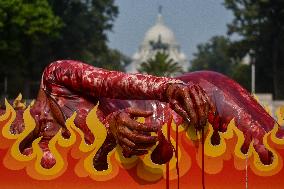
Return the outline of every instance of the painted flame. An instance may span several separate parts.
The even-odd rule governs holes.
[[[89,177],[97,181],[104,181],[114,179],[119,173],[119,168],[130,169],[136,168],[136,173],[139,178],[151,182],[157,181],[166,177],[166,165],[157,165],[152,162],[150,156],[151,152],[155,147],[151,148],[148,154],[140,157],[124,158],[120,147],[115,148],[108,156],[108,169],[104,171],[97,171],[93,166],[93,157],[102,145],[107,135],[105,127],[99,120],[96,114],[97,106],[89,112],[86,121],[89,128],[95,137],[94,143],[90,145],[86,144],[84,138],[84,134],[74,123],[76,116],[75,112],[66,122],[66,126],[71,135],[68,139],[63,138],[60,130],[50,141],[48,146],[56,161],[56,163],[52,168],[48,169],[43,168],[40,163],[43,156],[43,153],[39,145],[40,137],[34,140],[32,144],[33,152],[27,156],[22,154],[19,149],[20,142],[33,131],[36,125],[34,120],[30,113],[31,105],[26,108],[23,115],[25,128],[23,132],[19,134],[11,134],[10,127],[16,117],[16,110],[5,100],[6,110],[0,118],[0,128],[2,128],[0,139],[0,149],[8,149],[2,164],[10,170],[16,170],[25,169],[28,175],[34,179],[43,180],[47,180],[54,179],[60,176],[67,170],[68,164],[68,154],[78,161],[74,169],[75,174],[79,177]],[[248,160],[248,165],[253,172],[257,175],[264,176],[269,176],[277,174],[283,167],[283,160],[277,149],[284,149],[284,140],[276,137],[277,126],[264,136],[263,142],[266,148],[272,152],[274,157],[272,165],[263,165],[258,155],[251,144],[247,154],[243,154],[240,149],[244,141],[243,133],[235,126],[233,119],[228,126],[227,132],[219,133],[221,138],[220,144],[215,146],[211,144],[210,139],[213,133],[213,128],[209,123],[206,127],[205,146],[204,150],[205,160],[205,172],[211,174],[216,174],[223,170],[224,161],[233,159],[234,167],[238,170],[244,170],[246,157]],[[201,138],[199,134],[189,129],[186,132],[183,127],[179,127],[177,131],[174,121],[171,126],[170,139],[174,147],[176,139],[175,132],[179,132],[178,137],[180,142],[178,146],[178,160],[180,171],[180,178],[187,173],[195,162],[201,169],[201,145],[196,145]],[[176,166],[177,158],[173,156],[169,163],[169,179],[173,180],[177,179]],[[284,112],[284,107],[279,107],[276,112],[279,123],[283,124]],[[20,96],[15,103],[13,107],[24,107]],[[162,131],[167,137],[167,127],[165,124]],[[196,157],[190,156],[190,151],[196,151]],[[139,117],[138,122],[144,122],[144,119]]]

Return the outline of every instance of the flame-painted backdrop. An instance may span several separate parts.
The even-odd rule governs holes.
[[[277,126],[265,135],[263,141],[265,147],[273,153],[273,163],[269,165],[262,164],[258,155],[251,144],[246,155],[241,152],[241,147],[244,141],[243,133],[235,126],[234,119],[229,124],[226,132],[220,133],[221,140],[219,145],[212,145],[210,139],[213,133],[212,125],[206,124],[203,146],[200,134],[190,129],[186,130],[182,127],[178,127],[172,119],[163,126],[163,132],[171,141],[175,150],[175,155],[166,165],[155,165],[150,158],[150,153],[141,157],[124,158],[119,147],[115,148],[108,156],[109,168],[104,171],[98,171],[93,168],[92,158],[103,143],[106,136],[105,126],[99,120],[96,113],[97,105],[88,115],[86,121],[88,125],[96,125],[89,128],[96,138],[94,144],[86,145],[83,132],[74,125],[75,113],[66,121],[66,125],[71,134],[69,139],[63,138],[59,133],[49,142],[49,148],[56,160],[56,165],[49,169],[43,168],[40,163],[43,154],[38,144],[40,137],[32,143],[33,152],[28,156],[22,154],[19,149],[20,142],[35,128],[35,122],[30,113],[31,104],[23,113],[25,128],[23,132],[15,135],[10,133],[10,127],[16,116],[15,108],[6,101],[6,111],[0,118],[1,133],[0,138],[0,164],[1,176],[0,180],[1,188],[44,188],[89,188],[122,188],[126,189],[141,188],[179,188],[199,188],[203,188],[202,181],[206,188],[241,188],[261,188],[282,188],[284,184],[283,175],[284,140],[276,137]],[[284,107],[279,107],[276,112],[278,123],[283,124],[284,112]],[[20,96],[15,104],[19,107]],[[139,122],[145,121],[140,117]]]

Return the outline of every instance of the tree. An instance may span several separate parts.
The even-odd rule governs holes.
[[[147,61],[142,63],[140,68],[138,70],[139,72],[159,76],[164,76],[169,77],[183,72],[182,67],[179,66],[178,63],[173,61],[173,59],[169,59],[169,55],[164,53],[158,52],[155,56],[155,57],[148,60]]]
[[[191,66],[188,71],[209,70],[219,72],[224,74],[230,77],[240,83],[244,87],[249,90],[251,89],[250,81],[251,75],[250,70],[251,72],[250,66],[248,65],[241,64],[241,60],[236,57],[232,56],[231,51],[232,53],[232,42],[227,37],[221,36],[214,36],[208,42],[201,44],[197,45],[198,52],[194,54],[194,58],[191,62]]]
[[[118,7],[114,4],[114,0],[16,0],[0,0],[0,84],[8,75],[8,91],[11,97],[20,92],[24,92],[24,97],[27,98],[35,97],[37,92],[44,67],[52,61],[60,59],[74,59],[83,61],[97,66],[123,70],[123,63],[125,63],[127,58],[118,51],[112,50],[107,47],[107,32],[111,31],[114,19],[118,16]]]
[[[49,38],[56,38],[58,35],[58,29],[62,26],[59,18],[53,14],[52,10],[46,0],[1,0],[0,3],[0,65],[1,79],[3,82],[3,77],[8,77],[9,85],[18,84],[9,88],[14,95],[16,91],[12,91],[15,89],[19,92],[29,88],[29,83],[33,77],[36,63],[40,57],[38,55],[38,49],[41,48],[41,41],[48,37]],[[23,84],[27,84],[25,88]]]
[[[206,70],[216,71],[227,75],[231,74],[232,62],[228,54],[228,50],[230,46],[230,42],[231,43],[229,39],[223,36],[213,36],[207,43],[199,44],[197,47],[198,52],[194,54],[194,58],[191,62],[191,66],[189,71]]]
[[[284,99],[284,87],[283,83],[284,77],[284,45],[284,0],[261,0],[257,1],[249,0],[225,0],[224,6],[232,11],[235,17],[231,24],[228,25],[228,30],[229,34],[235,33],[241,36],[242,39],[234,43],[231,47],[235,50],[234,55],[239,57],[243,56],[245,51],[247,52],[251,49],[253,49],[255,53],[256,65],[256,92],[273,92],[275,99]]]
[[[125,71],[125,67],[129,64],[131,63],[131,59],[119,51],[115,49],[108,49],[108,51],[102,54],[96,59],[95,58],[94,64],[98,67],[99,67],[110,70]]]
[[[76,59],[84,61],[96,65],[96,59],[99,59],[101,55],[104,56],[104,54],[108,52],[107,43],[107,36],[106,32],[111,31],[113,24],[114,19],[118,16],[118,7],[114,4],[114,0],[88,0],[84,1],[72,0],[48,0],[55,14],[61,18],[64,24],[64,25],[61,29],[61,35],[60,39],[52,42],[52,48],[53,52],[51,54],[54,59]]]
[[[73,59],[80,60],[98,67],[100,67],[108,69],[124,71],[124,67],[129,63],[130,59],[117,50],[108,48],[107,43],[107,32],[112,31],[113,23],[118,14],[118,7],[114,4],[114,0],[88,0],[84,1],[72,0],[64,0],[60,1],[56,0],[49,0],[55,14],[61,18],[64,24],[61,30],[61,37],[51,42],[51,47],[52,51],[50,54],[53,60],[60,59]]]
[[[251,69],[250,65],[249,65],[238,63],[233,66],[232,71],[229,75],[229,76],[240,84],[249,91],[251,91]]]

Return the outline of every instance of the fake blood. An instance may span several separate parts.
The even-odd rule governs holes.
[[[176,148],[175,152],[176,160],[176,165],[177,177],[178,175],[177,180],[177,189],[179,189],[179,183],[180,185],[179,180],[179,167],[178,162],[179,164],[178,157],[178,124],[176,124]]]
[[[169,189],[169,162],[167,162],[166,167],[166,189]],[[167,123],[167,138],[169,142],[170,140],[170,130],[172,119],[172,118],[171,116]]]
[[[202,188],[205,189],[205,178],[204,163],[204,128],[202,128],[202,137],[201,135],[202,139],[201,137],[202,143]]]

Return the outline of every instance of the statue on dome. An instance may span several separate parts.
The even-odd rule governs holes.
[[[178,66],[182,68],[184,71],[188,69],[189,62],[185,54],[180,50],[180,46],[177,41],[175,37],[174,33],[165,23],[162,14],[162,6],[159,6],[157,19],[155,25],[150,28],[146,33],[142,43],[141,44],[138,51],[134,54],[132,58],[132,62],[126,67],[126,72],[131,73],[138,73],[142,63],[154,58],[157,53],[164,53],[168,55],[168,59],[178,63]]]

